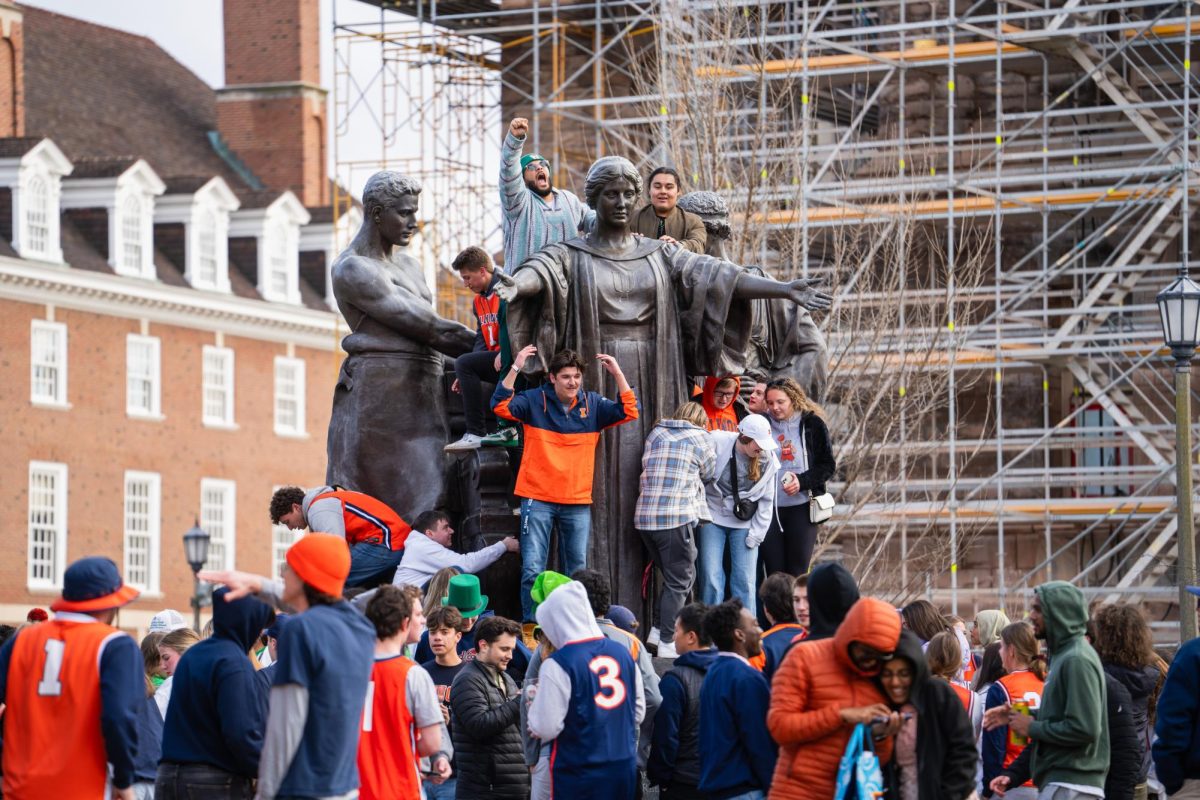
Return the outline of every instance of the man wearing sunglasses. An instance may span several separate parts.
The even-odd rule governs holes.
[[[529,128],[528,119],[515,118],[511,122],[502,147],[500,186],[502,205],[504,266],[510,273],[520,266],[529,255],[552,243],[572,239],[588,228],[593,212],[572,192],[554,186],[549,162],[541,155],[534,153],[522,155]]]

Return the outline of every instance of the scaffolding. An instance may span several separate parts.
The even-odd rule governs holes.
[[[1099,599],[1153,602],[1164,619],[1170,616],[1176,555],[1173,388],[1153,297],[1189,259],[1198,144],[1191,63],[1194,2],[815,0],[440,1],[387,3],[412,18],[405,32],[336,29],[334,35],[376,42],[383,72],[400,57],[428,79],[407,85],[409,108],[435,118],[420,167],[434,208],[483,242],[498,236],[495,173],[480,170],[512,114],[532,117],[532,146],[551,158],[558,184],[579,188],[588,162],[605,153],[625,154],[641,168],[674,162],[696,187],[723,191],[743,232],[736,253],[780,276],[824,276],[835,289],[836,309],[823,323],[834,359],[831,386],[834,427],[869,443],[835,442],[837,454],[860,469],[836,488],[842,509],[825,539],[897,601],[923,592],[959,610],[1025,603],[1029,587],[1049,577],[1071,580]],[[864,339],[860,331],[874,314],[887,325]],[[886,421],[846,420],[870,408]],[[472,94],[476,74],[490,90]]]

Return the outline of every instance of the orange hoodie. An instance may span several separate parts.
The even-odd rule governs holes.
[[[733,403],[731,403],[723,409],[717,408],[713,394],[718,383],[726,378],[731,378],[738,383],[738,391],[740,391],[740,378],[733,376],[710,376],[705,379],[702,395],[701,402],[708,419],[708,430],[738,431],[738,422]]]
[[[893,652],[898,644],[901,630],[900,616],[892,606],[878,599],[862,598],[853,605],[832,639],[801,642],[791,649],[776,672],[772,682],[772,694],[767,720],[769,731],[780,747],[778,759],[769,796],[771,800],[803,800],[832,797],[835,791],[838,766],[854,727],[841,721],[841,709],[887,703],[884,696],[872,681],[872,676],[861,674],[849,659],[848,649],[851,642],[858,641],[882,652]],[[887,739],[874,744],[881,763],[891,758],[892,742]]]

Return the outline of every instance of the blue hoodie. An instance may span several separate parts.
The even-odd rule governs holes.
[[[719,654],[707,671],[701,690],[700,741],[701,776],[699,789],[714,800],[719,800],[758,790],[764,793],[770,788],[778,753],[777,746],[767,730],[766,719],[770,701],[770,686],[760,672],[739,656],[724,652]]]
[[[208,764],[233,774],[249,778],[256,778],[266,724],[268,694],[257,677],[248,653],[270,618],[271,608],[255,598],[248,597],[229,602],[225,601],[226,588],[213,592],[213,636],[191,647],[180,660],[174,675],[172,695],[163,730],[162,758],[164,762]]]
[[[696,785],[699,775],[691,776],[686,774],[689,765],[695,765],[698,774],[699,756],[698,740],[699,722],[699,691],[694,697],[689,694],[680,672],[681,668],[690,668],[705,674],[719,656],[715,647],[686,652],[675,659],[673,668],[664,674],[660,682],[661,703],[654,717],[650,752],[647,764],[647,774],[653,785],[668,786],[677,783]],[[689,718],[689,707],[693,708],[697,719]]]
[[[1200,680],[1200,638],[1195,638],[1184,644],[1178,651],[1171,664],[1157,704],[1155,731],[1158,738],[1153,742],[1152,753],[1158,779],[1162,782],[1168,794],[1178,792],[1186,779],[1200,779]]]

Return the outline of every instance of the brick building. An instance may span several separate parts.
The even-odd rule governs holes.
[[[210,564],[273,573],[293,534],[270,526],[266,510],[273,487],[283,484],[318,485],[325,473],[325,433],[345,326],[331,309],[327,264],[360,222],[357,208],[335,214],[326,167],[326,91],[319,86],[318,0],[225,0],[226,87],[214,90],[144,37],[0,0],[0,280],[0,485],[6,488],[0,522],[0,622],[21,621],[30,606],[46,606],[57,596],[66,564],[84,555],[109,555],[144,596],[122,613],[121,625],[139,629],[164,606],[187,611],[192,585],[180,538],[197,517],[214,539]]]

